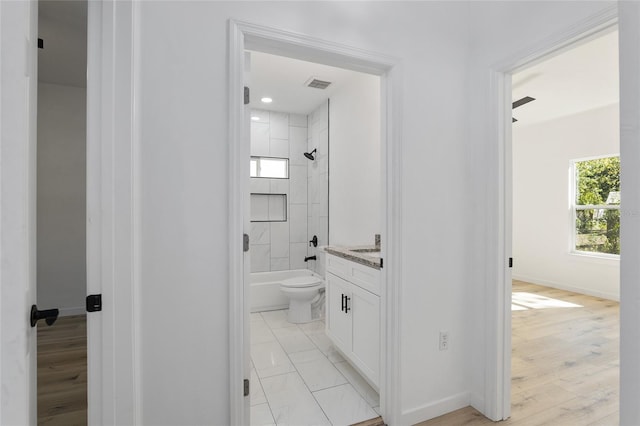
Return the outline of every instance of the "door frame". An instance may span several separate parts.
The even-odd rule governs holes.
[[[498,170],[498,180],[495,193],[497,220],[497,231],[494,242],[496,258],[487,262],[496,266],[487,270],[488,296],[485,311],[487,338],[487,352],[485,370],[485,414],[493,420],[497,421],[509,418],[511,414],[511,339],[512,327],[511,314],[512,276],[508,261],[512,254],[512,133],[512,98],[511,75],[546,59],[551,55],[570,49],[577,43],[595,35],[618,23],[618,7],[615,3],[596,14],[580,22],[561,33],[555,34],[511,56],[490,68],[491,84],[490,110],[493,117],[489,138],[496,143],[498,157],[496,162]]]
[[[283,30],[229,19],[229,90],[228,94],[229,126],[229,272],[230,425],[248,424],[249,398],[243,398],[243,380],[251,378],[248,367],[249,343],[248,266],[244,264],[247,259],[243,251],[243,234],[249,234],[248,196],[249,192],[249,137],[246,133],[243,101],[244,79],[244,50],[248,49],[315,62],[381,76],[381,107],[382,199],[382,237],[385,242],[382,255],[386,263],[381,275],[386,285],[381,302],[382,340],[380,390],[382,415],[388,424],[399,424],[401,412],[400,400],[400,368],[401,256],[402,238],[400,221],[402,200],[401,169],[401,65],[399,59],[353,47]]]
[[[102,294],[102,308],[100,312],[87,313],[88,423],[94,425],[122,424],[143,424],[140,384],[140,217],[140,138],[139,119],[140,61],[139,14],[140,2],[108,1],[88,1],[87,66],[87,294]]]

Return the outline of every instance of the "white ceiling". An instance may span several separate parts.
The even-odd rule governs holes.
[[[513,101],[529,95],[537,100],[515,109],[512,116],[519,120],[514,125],[519,126],[541,122],[620,102],[619,101],[618,54],[618,31],[612,31],[597,37],[530,67],[514,75],[512,81]]]
[[[38,58],[38,80],[44,82],[79,87],[86,87],[87,47],[87,0],[56,1],[52,0],[39,0],[39,13],[38,37],[44,40],[44,49],[39,49]]]
[[[334,91],[360,73],[343,69],[259,52],[251,51],[251,65],[250,74],[251,100],[250,106],[253,108],[292,113],[309,114],[329,98]],[[327,89],[321,89],[306,87],[305,83],[311,76],[332,83]],[[264,104],[259,100],[263,97],[271,97],[274,101],[270,104]]]

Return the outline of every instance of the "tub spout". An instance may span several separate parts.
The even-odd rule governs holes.
[[[312,256],[305,257],[304,261],[306,262],[310,260],[316,260],[316,256],[314,255]]]

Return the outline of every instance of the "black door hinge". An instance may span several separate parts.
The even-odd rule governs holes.
[[[245,86],[244,89],[244,105],[246,105],[250,103],[250,91],[249,87]]]
[[[513,266],[513,258],[510,257],[509,260],[509,268],[512,268]]]
[[[89,312],[94,312],[101,311],[102,309],[102,305],[101,294],[96,294],[92,295],[88,295],[86,298],[86,311]]]
[[[380,258],[380,267],[382,270],[383,266],[383,258]]]
[[[243,234],[243,250],[244,252],[248,252],[250,248],[250,238],[248,234]]]
[[[244,397],[249,396],[250,390],[250,383],[249,379],[244,379]]]
[[[38,47],[39,49],[43,49],[44,47],[44,42],[42,38],[38,38],[37,43],[38,41]]]

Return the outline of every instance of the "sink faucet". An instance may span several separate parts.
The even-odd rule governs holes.
[[[316,256],[314,254],[313,256],[305,257],[304,261],[306,262],[310,260],[316,260]]]

